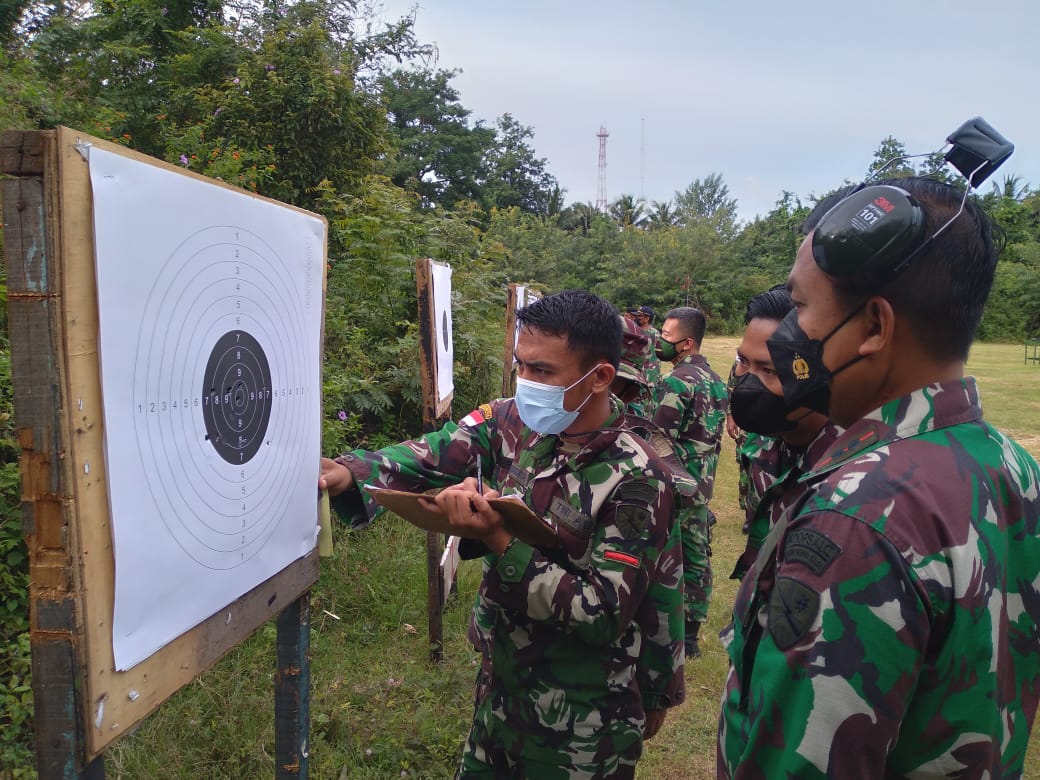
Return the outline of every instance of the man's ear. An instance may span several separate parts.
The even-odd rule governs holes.
[[[860,355],[867,356],[875,354],[891,346],[895,330],[895,315],[891,304],[885,297],[875,296],[868,300],[864,307],[864,339],[859,349]]]
[[[598,393],[605,391],[610,392],[610,387],[616,375],[616,369],[608,363],[600,363],[590,376],[593,380],[592,391]]]

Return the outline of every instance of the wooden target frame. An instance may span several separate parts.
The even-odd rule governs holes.
[[[528,284],[509,283],[505,311],[505,332],[503,354],[503,376],[501,392],[502,397],[512,397],[515,392],[515,371],[513,367],[514,353],[517,335],[516,311],[542,297],[542,293]]]
[[[50,131],[10,131],[0,141],[0,170],[11,177],[2,182],[9,315],[17,438],[21,449],[22,519],[30,557],[30,634],[40,779],[69,776],[72,765],[86,776],[100,765],[102,751],[271,618],[278,615],[278,670],[275,696],[277,777],[306,777],[309,590],[318,578],[318,551],[309,553],[125,672],[115,671],[111,637],[115,565],[106,481],[91,188],[87,163],[77,147],[85,143],[221,186],[227,186],[67,128]]]
[[[443,396],[439,391],[438,358],[440,340],[451,336],[444,329],[443,312],[438,316],[434,284],[434,266],[451,269],[449,265],[427,258],[419,258],[416,262],[417,305],[420,336],[420,367],[422,383],[422,401],[423,433],[435,431],[450,417],[453,392]],[[442,542],[440,533],[426,532],[428,634],[430,646],[430,660],[440,662],[443,656],[443,607],[449,594],[459,562],[457,537],[449,537]]]

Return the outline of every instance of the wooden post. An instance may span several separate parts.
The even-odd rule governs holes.
[[[310,607],[309,592],[305,594],[282,611],[277,620],[277,672],[275,678],[275,780],[307,780],[309,768],[309,667]]]
[[[437,379],[436,346],[435,340],[437,336],[431,265],[433,261],[428,258],[419,258],[416,263],[417,307],[420,336],[420,369],[422,384],[422,429],[424,434],[437,430],[450,415],[451,398],[439,399]],[[440,662],[443,657],[443,606],[446,596],[442,579],[441,562],[444,546],[440,533],[427,532],[426,538],[428,631],[431,661]]]
[[[104,778],[103,756],[87,761],[81,680],[82,650],[77,640],[77,611],[72,574],[72,543],[66,499],[71,492],[62,442],[68,440],[60,377],[64,367],[54,359],[62,354],[63,334],[60,250],[55,219],[58,173],[53,148],[54,132],[6,132],[0,144],[0,171],[12,177],[2,182],[9,321],[17,437],[21,450],[22,522],[30,559],[30,637],[35,714],[37,767],[40,779]]]

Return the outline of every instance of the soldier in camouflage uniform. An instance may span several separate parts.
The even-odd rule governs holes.
[[[931,179],[889,181],[914,199],[888,186],[863,188],[826,215],[799,251],[788,282],[798,311],[789,314],[768,343],[789,407],[810,406],[846,428],[814,466],[778,498],[786,505],[739,590],[727,647],[731,665],[723,699],[718,742],[719,778],[800,777],[1019,778],[1040,690],[1040,467],[1023,449],[984,421],[975,380],[964,376],[965,360],[993,279],[999,249],[985,214],[970,200],[957,217],[961,192]],[[892,233],[900,239],[870,255],[877,243],[870,227],[841,251],[830,238],[864,208],[883,226],[889,212],[920,214],[918,230]]]
[[[750,567],[768,531],[776,521],[780,504],[773,499],[787,481],[796,481],[815,461],[840,431],[824,415],[805,408],[789,412],[784,402],[781,384],[767,346],[767,341],[793,307],[789,292],[783,284],[752,297],[746,308],[744,334],[736,352],[735,368],[730,383],[730,415],[746,436],[737,456],[746,460],[746,483],[743,507],[748,538],[745,549],[736,564],[731,578],[740,580]]]
[[[681,553],[673,511],[675,487],[670,467],[625,425],[621,407],[608,393],[619,358],[621,331],[618,314],[607,302],[575,291],[544,297],[518,312],[518,381],[516,399],[499,399],[421,439],[372,452],[357,451],[324,463],[320,485],[327,485],[337,511],[362,526],[379,511],[361,485],[418,491],[443,486],[434,500],[460,536],[478,539],[489,549],[469,632],[484,657],[477,684],[474,719],[458,776],[464,778],[631,778],[643,744],[662,725],[665,711],[684,699],[682,630]],[[499,495],[515,495],[559,529],[558,548],[537,548],[512,537],[486,499]],[[473,478],[478,462],[489,489],[480,494]]]
[[[651,385],[644,373],[644,369],[650,349],[649,339],[644,332],[632,319],[622,317],[622,350],[616,375],[611,387],[611,392],[624,403],[627,412],[646,419],[652,416],[654,407]]]
[[[634,321],[649,338],[649,350],[643,367],[643,371],[652,390],[656,390],[662,378],[662,370],[661,363],[656,353],[661,333],[652,325],[656,314],[651,307],[644,305],[632,311]],[[658,399],[654,398],[653,402],[655,406]]]
[[[738,426],[730,409],[725,422],[725,431],[735,443],[734,456],[738,471],[738,505],[745,514],[745,518],[742,524],[742,534],[749,534],[749,523],[746,516],[757,504],[760,494],[751,494],[752,487],[750,470],[752,461],[757,458],[767,458],[771,450],[778,446],[778,440],[772,437],[747,432]],[[727,379],[727,391],[731,398],[737,375],[738,362],[734,361]]]
[[[679,520],[682,533],[685,596],[686,652],[688,659],[699,656],[698,632],[706,618],[712,586],[711,553],[711,526],[715,520],[708,507],[713,491],[714,478],[722,443],[721,438],[727,412],[727,394],[725,382],[711,369],[705,357],[699,353],[706,326],[704,314],[690,306],[669,310],[665,317],[658,347],[658,356],[675,364],[669,376],[660,382],[656,395],[659,402],[652,421],[674,441],[689,474],[699,485],[691,506],[681,509]]]

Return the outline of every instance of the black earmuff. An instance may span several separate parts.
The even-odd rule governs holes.
[[[871,277],[888,279],[899,273],[909,260],[927,241],[925,212],[906,190],[890,185],[873,185],[861,188],[843,199],[824,215],[814,231],[812,242],[813,256],[818,267],[830,276],[838,278]]]
[[[843,279],[860,278],[874,280],[883,284],[897,277],[925,246],[949,227],[963,211],[968,194],[998,168],[1013,152],[1015,146],[979,116],[962,124],[946,139],[949,147],[942,159],[957,169],[967,180],[959,211],[930,235],[925,235],[927,219],[923,210],[907,190],[892,185],[864,183],[827,212],[820,221],[813,234],[812,251],[817,266],[830,276]],[[875,178],[892,164],[909,156],[904,155],[888,161],[875,174]]]

